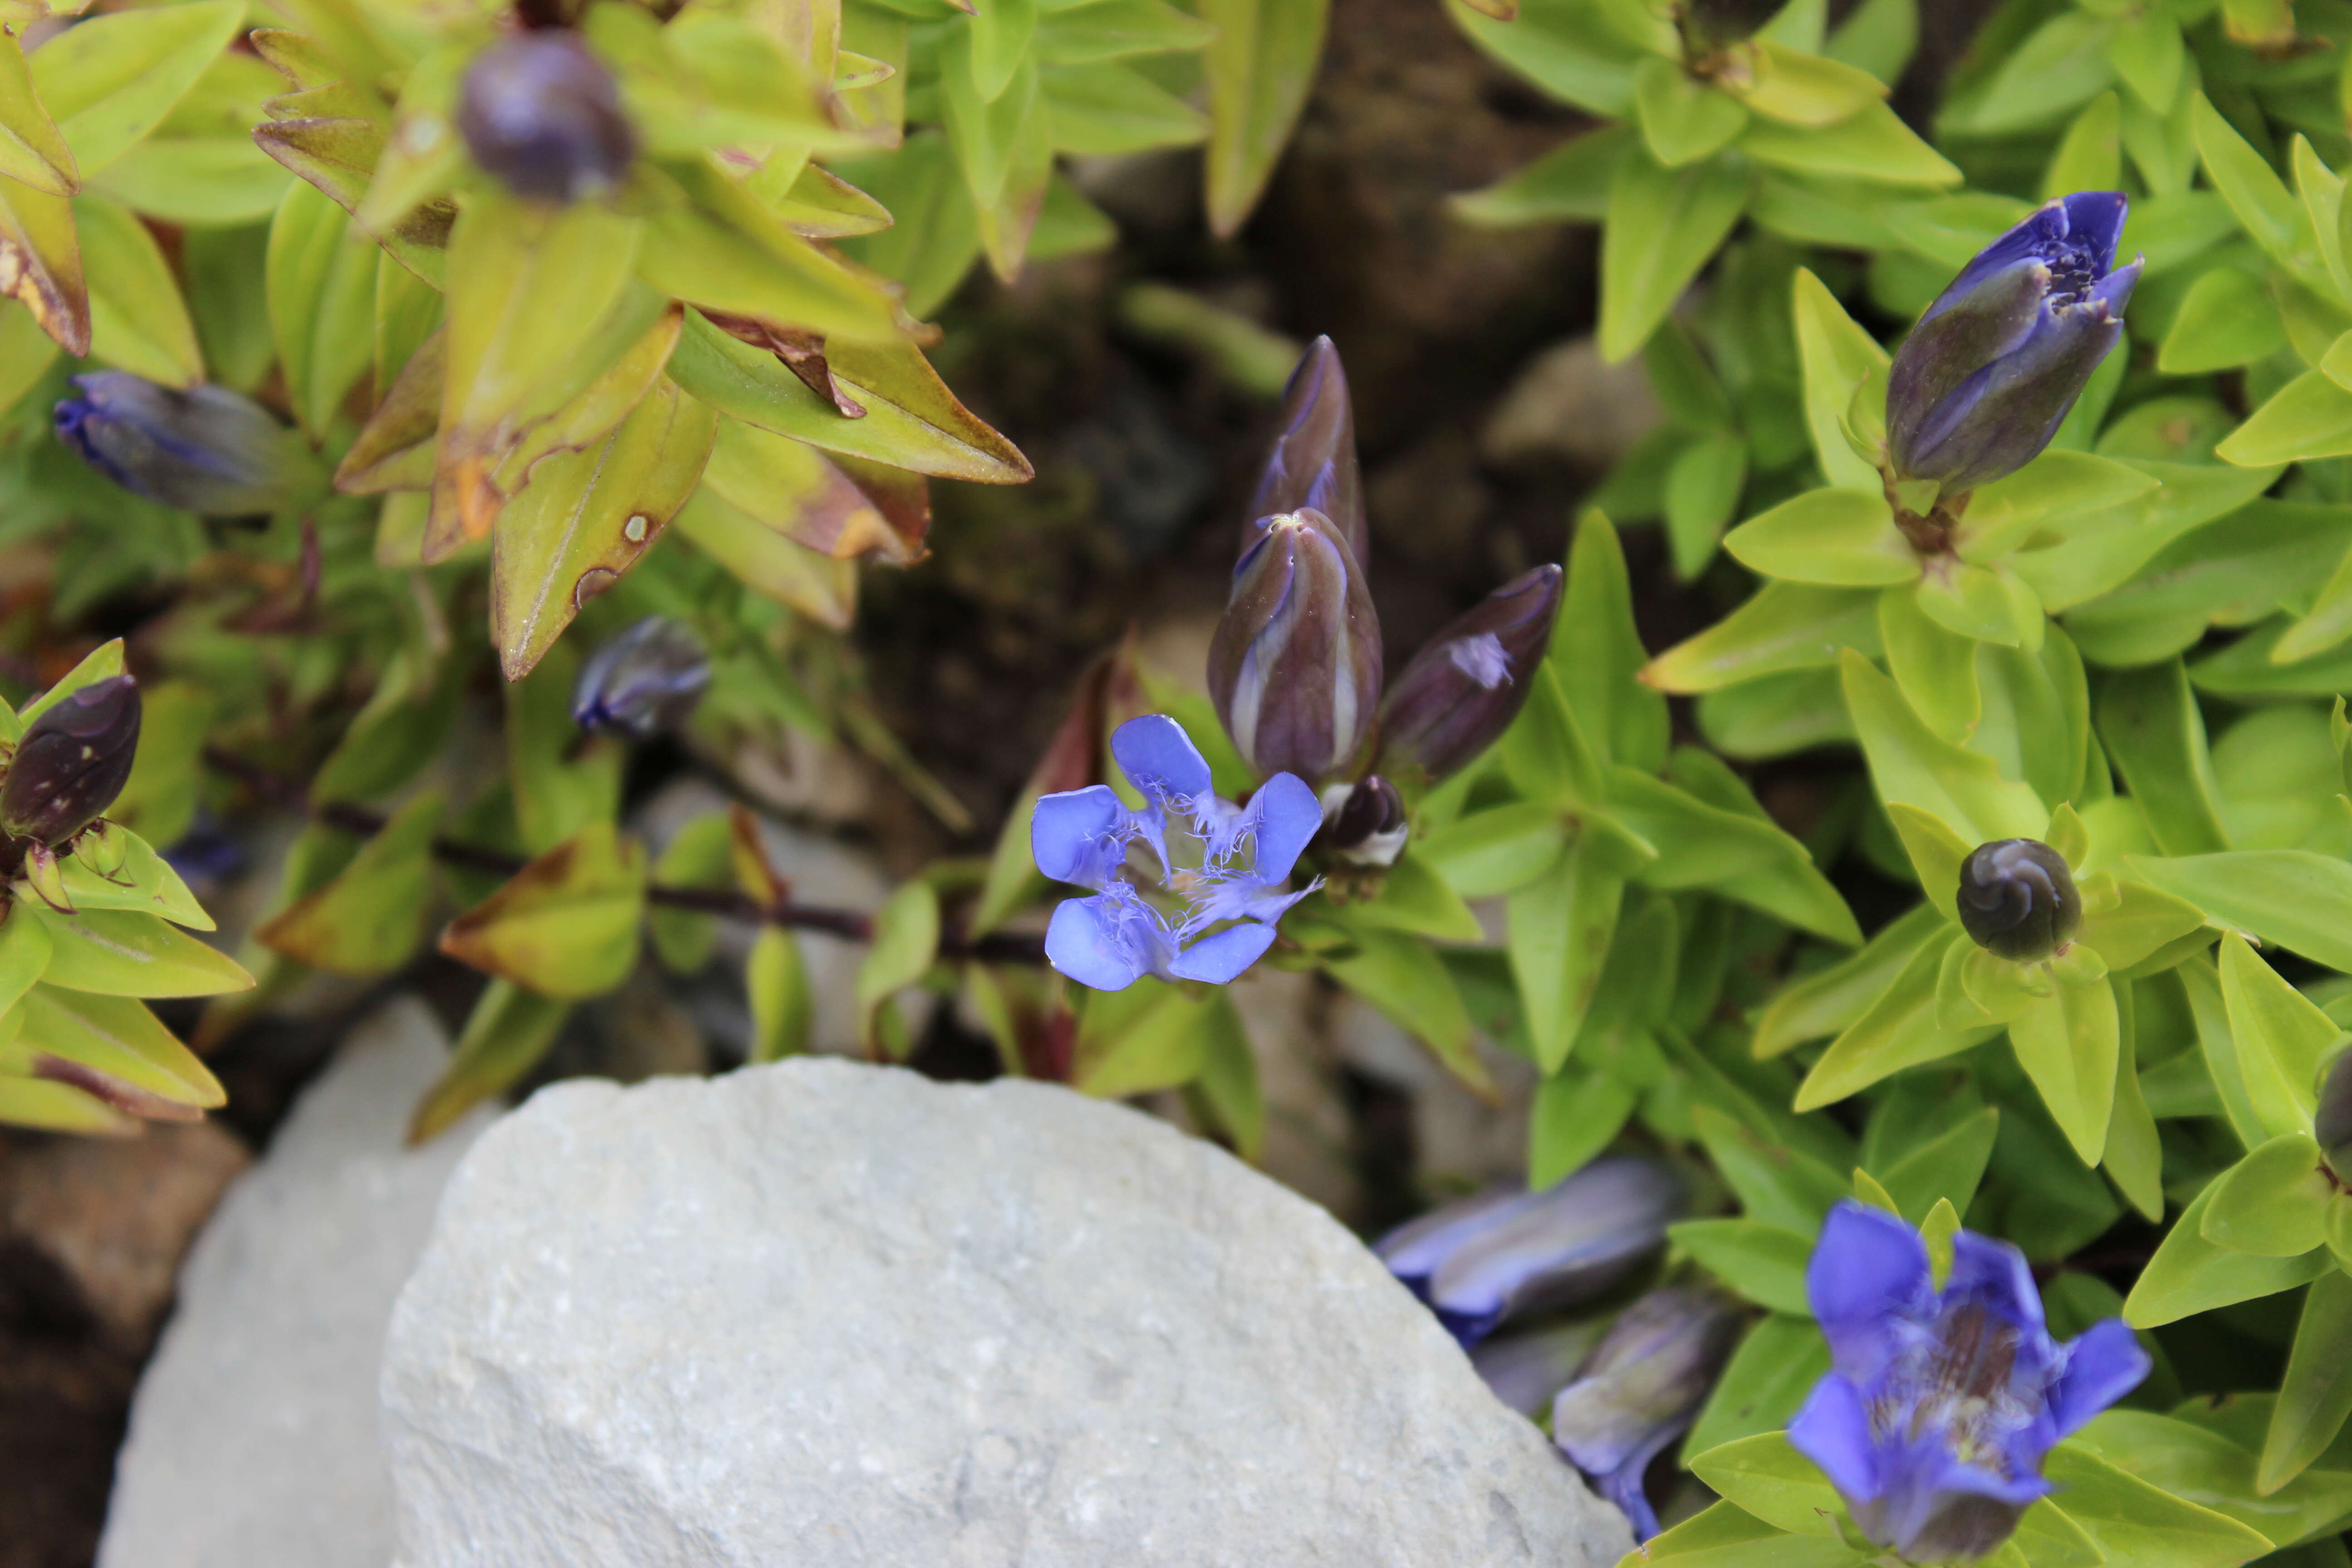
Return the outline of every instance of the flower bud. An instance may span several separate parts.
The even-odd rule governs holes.
[[[643,739],[684,721],[710,680],[710,669],[703,646],[691,631],[658,616],[646,617],[604,641],[582,669],[574,689],[572,710],[576,724],[591,732],[622,732]]]
[[[2069,942],[2081,924],[2082,902],[2064,859],[2048,845],[2033,839],[2017,838],[1986,843],[1972,852],[1961,865],[1957,910],[1964,930],[1979,946],[2001,958],[2028,963],[2047,959]]]
[[[96,820],[119,795],[131,773],[141,729],[142,705],[135,681],[126,674],[97,681],[74,690],[43,712],[21,737],[0,780],[0,831],[47,846],[60,846]]]
[[[1381,690],[1381,653],[1377,618],[1356,559],[1328,517],[1312,509],[1260,519],[1255,542],[1236,564],[1230,602],[1212,641],[1208,672],[1212,698],[1240,753],[1261,778],[1286,771],[1315,785],[1353,761],[1369,728]]]
[[[1665,1226],[1683,1213],[1688,1200],[1685,1184],[1673,1168],[1656,1161],[1625,1156],[1596,1161],[1539,1193],[1494,1191],[1434,1212],[1389,1235],[1375,1248],[1392,1273],[1428,1302],[1458,1342],[1472,1347],[1508,1317],[1591,1300],[1627,1275],[1664,1245]]]
[[[615,79],[578,35],[561,28],[523,32],[488,48],[474,60],[462,82],[457,124],[477,163],[519,196],[563,204],[601,195],[617,183],[636,152],[637,135],[622,107]]]
[[[1560,1391],[1572,1382],[1608,1328],[1607,1317],[1580,1318],[1542,1329],[1486,1340],[1469,1352],[1473,1367],[1499,1402],[1534,1421],[1549,1409]]]
[[[1380,743],[1374,767],[1384,775],[1414,780],[1423,787],[1443,781],[1477,756],[1512,723],[1527,699],[1529,678],[1545,656],[1562,592],[1562,568],[1546,563],[1519,575],[1437,634],[1417,653],[1388,691],[1380,717]]]
[[[1554,1443],[1630,1518],[1639,1541],[1658,1533],[1659,1521],[1642,1488],[1649,1462],[1692,1425],[1738,1340],[1746,1314],[1737,1300],[1709,1288],[1676,1287],[1652,1291],[1636,1301],[1615,1321],[1573,1383],[1559,1392],[1551,1407]]]
[[[2127,207],[2123,194],[2094,192],[2053,200],[1978,255],[1927,311],[1896,353],[1890,367],[1886,417],[1889,460],[1896,481],[1937,480],[1944,496],[1958,495],[2014,471],[2042,453],[2094,372],[2123,334],[2121,314],[2141,271],[2141,261],[2110,270]]]
[[[1286,385],[1281,428],[1265,462],[1248,515],[1255,520],[1313,508],[1329,520],[1360,569],[1369,563],[1369,540],[1349,387],[1338,352],[1328,337],[1318,337],[1309,347]],[[1255,523],[1244,530],[1244,551],[1257,539]]]
[[[1409,824],[1402,799],[1394,786],[1378,774],[1369,775],[1351,785],[1339,784],[1327,786],[1323,797],[1326,818],[1324,839],[1328,847],[1345,858],[1361,865],[1386,866],[1393,864],[1409,837]]]
[[[309,503],[323,489],[321,468],[300,437],[251,399],[210,383],[184,391],[158,384],[121,371],[100,371],[73,377],[74,393],[54,405],[54,426],[60,440],[102,476],[134,494],[167,506],[215,516],[271,514]]]
[[[2324,1069],[2319,1081],[2313,1134],[2330,1170],[2340,1182],[2352,1185],[2352,1047],[2339,1051]]]

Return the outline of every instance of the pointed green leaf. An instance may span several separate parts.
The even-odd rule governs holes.
[[[1218,30],[1203,57],[1213,125],[1206,168],[1207,206],[1212,231],[1227,237],[1236,233],[1259,197],[1303,108],[1321,54],[1329,0],[1202,0],[1201,18]]]
[[[1640,149],[1625,153],[1615,174],[1602,239],[1600,347],[1604,359],[1616,363],[1637,353],[1736,223],[1748,200],[1750,178],[1744,171],[1718,159],[1672,171],[1661,166]]]
[[[2334,1271],[2336,1265],[2325,1247],[2292,1258],[2271,1258],[2225,1249],[2205,1239],[2201,1227],[2215,1189],[2210,1184],[2183,1211],[2141,1273],[2126,1302],[2124,1320],[2137,1329],[2155,1328],[2201,1312],[2290,1289]]]
[[[2274,1136],[2215,1179],[2200,1230],[2205,1239],[2233,1251],[2271,1258],[2297,1258],[2326,1245],[2326,1210],[2336,1190],[2323,1167],[2319,1149],[2308,1133],[2297,1131]]]
[[[426,1142],[456,1123],[468,1110],[512,1087],[547,1053],[572,1011],[571,1004],[544,996],[507,981],[494,979],[477,1003],[441,1076],[414,1110],[406,1137],[411,1145]]]

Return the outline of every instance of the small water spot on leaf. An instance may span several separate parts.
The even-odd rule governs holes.
[[[624,533],[627,541],[633,543],[642,542],[647,535],[648,520],[643,513],[630,515],[625,525]]]

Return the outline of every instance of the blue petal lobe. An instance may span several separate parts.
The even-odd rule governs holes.
[[[1168,714],[1150,714],[1132,719],[1119,726],[1111,738],[1112,753],[1126,774],[1147,796],[1164,805],[1211,793],[1212,782],[1209,765],[1182,727]]]
[[[1247,811],[1256,818],[1255,880],[1262,886],[1271,886],[1287,879],[1298,857],[1322,826],[1322,808],[1315,792],[1294,773],[1276,773],[1253,795]]]
[[[1276,932],[1272,925],[1244,922],[1198,941],[1183,950],[1168,967],[1172,977],[1222,984],[1230,983],[1251,966],[1274,942]]]
[[[1079,790],[1046,795],[1038,799],[1031,826],[1033,856],[1040,871],[1051,879],[1101,888],[1116,860],[1116,846],[1128,814],[1115,793],[1106,785],[1092,785]]]
[[[1129,917],[1111,900],[1098,897],[1066,900],[1057,907],[1050,921],[1045,944],[1047,958],[1055,969],[1077,983],[1103,991],[1122,991],[1146,972],[1126,929]]]
[[[1822,1378],[1787,1429],[1790,1445],[1819,1467],[1850,1504],[1879,1497],[1883,1486],[1867,1406],[1858,1388],[1847,1378],[1834,1372]]]
[[[1895,1215],[1846,1199],[1832,1209],[1807,1268],[1808,1296],[1840,1371],[1865,1382],[1894,1352],[1890,1320],[1899,1314],[1922,1314],[1932,1290],[1927,1250],[1917,1233]]]
[[[2122,1320],[2108,1319],[2093,1325],[2066,1346],[2064,1369],[2051,1394],[2050,1407],[2059,1437],[2070,1435],[2138,1385],[2151,1369],[2151,1359]]]

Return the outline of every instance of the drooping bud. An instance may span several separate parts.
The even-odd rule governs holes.
[[[1208,672],[1211,696],[1240,753],[1261,778],[1287,771],[1313,785],[1349,766],[1369,730],[1381,691],[1381,653],[1377,618],[1356,559],[1328,518],[1312,509],[1262,518],[1255,526],[1257,538],[1237,563],[1230,601],[1211,644]]]
[[[1709,1288],[1678,1287],[1653,1291],[1638,1300],[1616,1321],[1573,1383],[1560,1391],[1551,1407],[1554,1443],[1630,1518],[1639,1541],[1656,1534],[1660,1524],[1642,1486],[1650,1461],[1691,1426],[1739,1338],[1746,1313],[1737,1300]]]
[[[1451,775],[1477,756],[1508,727],[1527,700],[1530,678],[1545,656],[1562,592],[1563,573],[1558,564],[1545,564],[1520,574],[1444,629],[1421,648],[1388,691],[1380,717],[1380,742],[1374,768],[1391,777],[1413,779],[1425,787]]]
[[[2352,1047],[2339,1051],[2321,1072],[2313,1134],[2328,1166],[2339,1181],[2352,1185]]]
[[[1348,860],[1366,866],[1391,866],[1409,838],[1410,826],[1402,798],[1393,785],[1378,774],[1370,774],[1350,785],[1339,783],[1326,787],[1323,797],[1326,819],[1323,837],[1328,847]]]
[[[1896,482],[1936,480],[1946,497],[1958,495],[2016,470],[2042,452],[2092,374],[2123,334],[2122,313],[2140,273],[2142,262],[2110,270],[2128,204],[2121,193],[2094,191],[2050,202],[1978,255],[1927,311],[1895,356],[1890,369],[1886,416],[1888,455]]]
[[[2048,958],[2071,941],[2082,922],[2082,901],[2063,858],[2048,845],[2033,839],[2017,838],[1985,843],[1969,855],[1961,866],[1958,896],[1958,915],[1967,934],[1981,947],[2001,958],[2028,963]]]
[[[63,844],[98,818],[119,795],[131,773],[141,729],[142,705],[135,679],[126,675],[96,681],[74,690],[40,714],[19,740],[0,783],[0,831],[48,847]]]
[[[211,383],[184,391],[158,384],[121,371],[100,371],[73,377],[74,393],[54,405],[54,426],[60,440],[99,473],[128,491],[167,506],[222,517],[275,513],[306,504],[324,490],[322,468],[299,436],[254,401]]]
[[[1328,337],[1318,337],[1309,347],[1286,385],[1281,428],[1265,461],[1248,516],[1255,520],[1312,508],[1328,518],[1360,568],[1369,564],[1369,539],[1349,392],[1338,352]],[[1244,551],[1248,550],[1257,538],[1255,522],[1244,530]]]
[[[1436,1211],[1385,1237],[1375,1247],[1393,1275],[1423,1298],[1461,1343],[1471,1347],[1510,1316],[1590,1300],[1621,1279],[1664,1245],[1665,1226],[1682,1215],[1688,1201],[1685,1183],[1672,1167],[1651,1159],[1622,1157],[1596,1161],[1539,1193],[1495,1191]]]
[[[616,184],[636,152],[637,133],[624,111],[615,79],[577,34],[559,28],[521,33],[487,49],[469,66],[462,84],[457,124],[477,163],[519,196],[563,204],[599,195]]]
[[[572,713],[581,729],[593,732],[622,732],[642,739],[683,721],[709,683],[711,673],[703,645],[688,629],[657,615],[645,618],[607,638],[584,664],[574,688]]]

